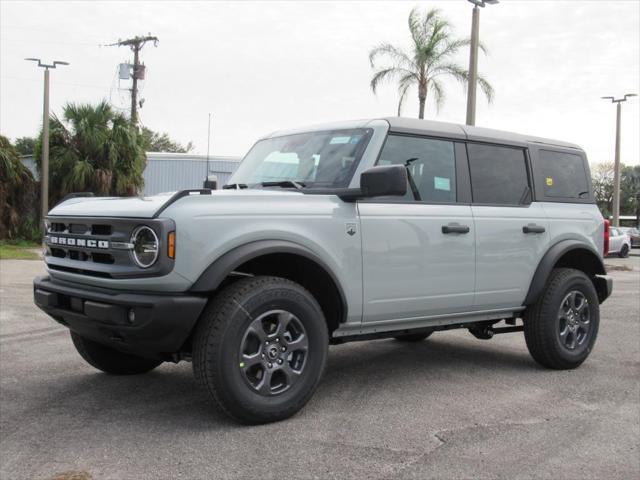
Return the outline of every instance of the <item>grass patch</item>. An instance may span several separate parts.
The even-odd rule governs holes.
[[[17,241],[0,241],[0,259],[4,260],[7,259],[34,260],[39,260],[39,255],[32,250],[37,249],[41,246],[39,244],[22,240]]]

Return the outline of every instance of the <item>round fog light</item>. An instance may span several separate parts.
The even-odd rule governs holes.
[[[128,314],[128,321],[133,324],[135,321],[135,313],[134,309],[129,309]]]

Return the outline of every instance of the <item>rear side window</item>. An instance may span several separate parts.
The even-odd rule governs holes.
[[[404,201],[411,200],[435,203],[456,203],[456,178],[454,145],[452,141],[396,135],[389,135],[381,154],[378,165],[402,164],[407,167],[409,183]]]
[[[542,177],[543,192],[546,197],[565,198],[586,198],[589,194],[589,190],[586,172],[584,162],[581,156],[575,154],[545,150],[539,150],[539,166],[538,170]]]
[[[531,196],[528,179],[525,153],[523,149],[470,143],[467,146],[468,150],[473,202],[482,204],[517,205],[530,202]]]

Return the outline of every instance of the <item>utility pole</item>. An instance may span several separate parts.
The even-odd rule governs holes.
[[[43,111],[43,129],[42,148],[41,171],[41,221],[40,223],[44,233],[45,231],[45,218],[48,213],[49,171],[49,77],[49,69],[54,69],[59,65],[69,65],[69,62],[59,61],[54,61],[53,64],[44,64],[40,59],[34,58],[27,58],[24,60],[38,62],[38,67],[44,68],[44,88]]]
[[[147,42],[152,41],[156,47],[159,41],[157,37],[149,35],[145,36],[137,36],[133,38],[119,41],[115,43],[106,46],[129,46],[134,54],[133,69],[131,95],[131,108],[130,119],[133,126],[137,125],[137,100],[138,86],[137,86],[141,73],[139,54],[142,49]]]
[[[499,3],[498,0],[467,0],[474,5],[472,16],[472,26],[470,52],[468,79],[467,109],[466,116],[466,124],[471,126],[475,125],[476,107],[477,73],[478,57],[479,35],[479,31],[480,7],[484,8],[485,6]]]
[[[637,96],[636,94],[625,94],[623,98],[617,99],[611,96],[601,97],[603,99],[611,100],[612,103],[616,103],[616,130],[615,149],[614,172],[614,182],[613,203],[612,222],[613,226],[618,227],[619,225],[620,201],[620,153],[621,131],[621,103],[626,101],[627,98]]]
[[[208,181],[209,174],[210,170],[209,171],[210,153],[210,145],[211,123],[211,113],[209,113],[208,116],[208,129],[207,146],[207,150],[206,169],[205,182]]]

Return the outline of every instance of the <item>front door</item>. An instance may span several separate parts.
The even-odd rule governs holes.
[[[358,203],[363,245],[363,306],[365,322],[401,319],[421,319],[429,316],[468,311],[473,307],[475,278],[475,234],[471,206],[458,203],[464,189],[456,175],[456,144],[452,141],[411,136],[389,135],[377,165],[402,164],[407,166],[410,179],[405,198],[389,197],[366,200]]]

